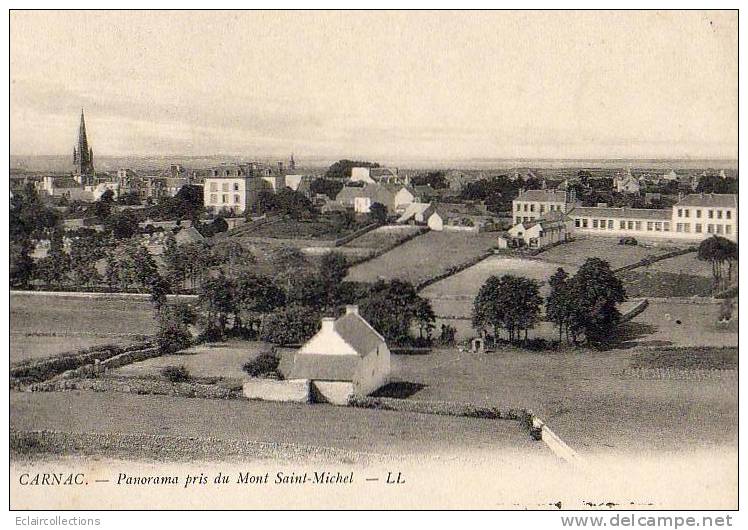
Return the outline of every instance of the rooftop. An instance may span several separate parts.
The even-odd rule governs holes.
[[[515,200],[524,201],[553,202],[566,202],[567,198],[567,191],[551,190],[548,189],[544,190],[540,190],[530,190],[522,191]]]
[[[700,207],[714,207],[737,208],[737,194],[711,194],[697,193],[695,194],[689,194],[679,201],[675,206]]]

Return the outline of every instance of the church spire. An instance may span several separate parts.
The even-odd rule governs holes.
[[[88,143],[85,122],[84,110],[81,108],[81,114],[78,139],[77,148],[74,148],[74,157],[73,162],[75,175],[83,180],[84,176],[94,176],[93,157],[93,152]]]

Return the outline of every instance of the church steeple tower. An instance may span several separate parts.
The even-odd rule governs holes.
[[[93,156],[93,152],[88,143],[85,122],[84,112],[81,108],[81,114],[78,139],[77,148],[74,147],[73,163],[74,165],[74,175],[80,183],[85,183],[94,176]]]

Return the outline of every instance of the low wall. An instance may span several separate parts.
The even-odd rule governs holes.
[[[640,314],[645,311],[649,304],[649,299],[643,299],[637,303],[634,307],[627,312],[621,316],[620,323],[623,323],[631,320]]]
[[[242,397],[240,392],[214,384],[206,384],[195,382],[186,382],[174,383],[163,380],[148,378],[114,377],[106,377],[102,378],[91,378],[69,379],[63,378],[30,385],[26,390],[40,392],[83,390],[102,392],[106,391],[143,395],[163,395],[192,398],[215,399],[234,399]]]
[[[471,267],[493,255],[495,253],[493,248],[485,252],[484,252],[468,261],[459,265],[448,268],[447,270],[433,277],[423,281],[416,285],[416,291],[420,291],[431,285],[458,273]]]
[[[427,227],[420,227],[419,231],[413,233],[400,240],[367,255],[349,261],[348,266],[350,267],[361,264],[376,258],[419,236],[424,234],[429,231]]]
[[[523,409],[504,409],[497,407],[478,406],[470,404],[450,402],[421,401],[392,398],[354,397],[349,400],[349,405],[353,407],[439,415],[489,419],[510,420],[520,421],[527,427],[531,426],[532,413]]]
[[[252,378],[247,380],[243,384],[243,395],[249,399],[256,399],[268,401],[281,401],[303,403],[309,403],[311,399],[310,381],[305,379],[285,380],[278,380],[258,378]]]
[[[372,223],[346,236],[334,240],[332,246],[337,247],[341,246],[350,242],[354,240],[379,227],[380,225],[377,223]]]
[[[697,251],[697,247],[688,247],[690,248],[670,252],[660,255],[649,256],[635,263],[623,266],[612,271],[615,273],[631,270],[650,265],[656,262]]]

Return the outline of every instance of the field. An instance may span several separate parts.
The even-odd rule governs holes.
[[[705,261],[699,260],[696,252],[686,254],[656,262],[641,269],[644,270],[679,274],[681,273],[696,276],[711,278],[712,276],[711,264]],[[733,273],[737,276],[738,269],[737,264],[734,267]]]
[[[409,399],[482,403],[487,405],[527,407],[533,410],[568,444],[583,455],[613,452],[638,453],[649,451],[691,450],[713,446],[737,446],[737,378],[706,380],[650,380],[626,378],[619,374],[631,367],[638,353],[634,350],[559,352],[535,353],[511,349],[481,355],[450,349],[438,349],[427,355],[393,356],[393,375],[397,380],[426,385]],[[649,352],[655,358],[663,353]]]
[[[263,352],[268,352],[272,345],[260,342],[243,341],[236,340],[222,343],[207,343],[192,347],[180,353],[156,357],[115,369],[110,373],[115,376],[136,377],[161,377],[161,369],[167,366],[177,365],[184,365],[191,375],[196,378],[220,379],[232,383],[240,382],[248,376],[242,369],[243,364],[252,359]],[[278,349],[283,361],[281,368],[289,367],[293,359],[292,350]]]
[[[661,272],[644,267],[626,271],[617,274],[623,283],[629,297],[655,297],[660,298],[697,296],[702,297],[712,296],[713,288],[712,279],[704,276],[681,273],[676,274],[667,272]]]
[[[490,276],[508,274],[530,278],[546,284],[549,277],[561,266],[570,274],[576,273],[576,266],[564,265],[533,259],[508,258],[497,256],[492,256],[467,269],[427,287],[420,294],[431,300],[432,306],[437,315],[448,316],[470,316],[473,301],[480,288]],[[547,284],[541,287],[541,296],[547,296]]]
[[[216,400],[110,393],[75,392],[29,393],[10,392],[11,429],[130,434],[167,434],[183,437],[195,437],[296,444],[391,455],[428,453],[453,454],[472,449],[491,448],[498,454],[525,450],[542,454],[546,449],[541,445],[533,443],[517,421],[483,420],[341,407],[239,400]]]
[[[147,299],[100,297],[90,298],[18,293],[10,293],[10,362],[31,358],[38,358],[91,346],[106,344],[130,344],[142,336],[154,333],[156,329],[152,307]]]
[[[580,266],[588,257],[597,257],[609,262],[613,269],[638,262],[646,257],[666,253],[682,247],[666,242],[659,242],[655,243],[641,242],[637,246],[618,245],[618,238],[598,236],[582,237],[573,241],[547,250],[538,256],[546,261],[570,265]]]
[[[409,281],[415,284],[438,275],[450,268],[464,263],[496,246],[496,233],[469,234],[457,232],[432,232],[417,237],[374,259],[351,268],[346,279],[350,281],[373,282],[379,279],[391,280],[396,278]]]
[[[644,312],[633,319],[631,323],[639,326],[641,330],[641,337],[638,342],[642,345],[712,346],[738,346],[738,323],[736,318],[728,324],[718,324],[720,307],[719,303],[709,304],[698,304],[674,301],[651,301],[649,306]]]

